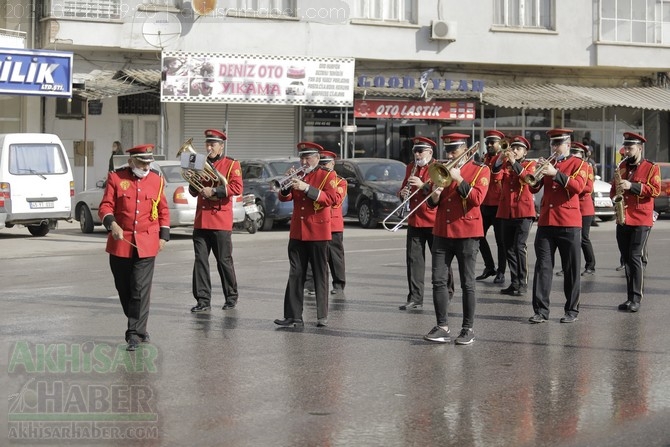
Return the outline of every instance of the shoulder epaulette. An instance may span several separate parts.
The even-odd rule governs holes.
[[[477,160],[473,159],[472,163],[478,166],[489,166],[482,160]]]

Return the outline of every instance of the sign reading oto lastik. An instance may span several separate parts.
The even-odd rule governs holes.
[[[329,58],[202,53],[165,52],[162,56],[162,69],[161,102],[196,102],[334,106],[349,107],[353,105],[355,59],[351,58]]]
[[[0,49],[0,94],[51,96],[68,98],[72,96],[72,53],[41,50]]]
[[[157,399],[151,384],[157,377],[157,347],[145,343],[136,352],[127,352],[125,344],[116,345],[98,342],[36,344],[20,341],[10,348],[8,371],[10,378],[16,378],[17,382],[8,396],[8,436],[11,441],[41,440],[60,441],[95,440],[142,440],[159,438]]]

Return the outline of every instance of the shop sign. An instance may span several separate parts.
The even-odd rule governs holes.
[[[162,69],[161,102],[195,102],[330,106],[351,107],[353,103],[355,59],[351,58],[329,58],[251,55],[242,54],[191,53],[179,52],[163,52],[162,57]]]
[[[410,90],[415,89],[425,92],[426,90],[464,92],[471,92],[480,93],[484,91],[484,80],[454,80],[445,78],[429,77],[429,72],[423,72],[420,78],[416,79],[410,76],[399,76],[393,75],[388,77],[381,75],[372,76],[364,75],[357,76],[357,86],[360,88],[372,87],[377,88],[389,88]]]
[[[14,49],[0,49],[0,94],[47,96],[71,98],[72,94],[72,64],[73,54],[69,52],[61,52],[42,50],[37,51]]]
[[[354,103],[354,116],[358,118],[377,118],[412,119],[435,120],[470,120],[475,118],[476,104],[472,101],[405,101],[383,100],[356,100]]]

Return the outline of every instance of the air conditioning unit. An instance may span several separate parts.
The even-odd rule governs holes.
[[[433,20],[431,23],[431,39],[434,40],[455,41],[457,34],[457,23],[453,21],[449,21]]]

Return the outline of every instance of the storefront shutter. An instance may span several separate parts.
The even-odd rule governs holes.
[[[228,105],[227,152],[229,156],[238,159],[282,157],[296,154],[297,133],[296,118],[298,109],[294,106],[232,104]],[[193,146],[200,152],[204,152],[204,130],[210,128],[221,129],[225,126],[226,114],[226,104],[183,104],[183,130],[184,140],[193,137]]]

